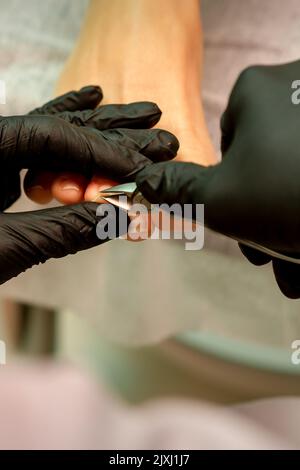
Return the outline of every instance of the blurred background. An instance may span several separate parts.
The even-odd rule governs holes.
[[[293,340],[300,339],[300,319],[299,302],[285,299],[278,290],[269,267],[257,269],[244,259],[233,242],[206,231],[205,250],[198,252],[186,252],[180,242],[150,241],[138,244],[116,241],[97,249],[38,267],[1,286],[0,337],[7,345],[7,368],[22,357],[46,357],[78,364],[106,383],[129,402],[140,402],[154,397],[171,396],[197,397],[220,403],[234,403],[260,397],[300,394],[300,365],[294,365],[291,360]],[[20,0],[0,0],[1,11],[0,22],[0,79],[6,82],[7,103],[0,107],[1,115],[24,113],[50,99],[56,82],[80,30],[88,0],[27,0],[26,5]],[[205,40],[204,97],[207,120],[216,149],[219,144],[218,122],[231,88],[240,70],[253,63],[268,63],[298,59],[299,29],[280,13],[280,0],[266,1],[270,9],[260,9],[258,0],[243,2],[236,0],[207,0],[202,2]],[[40,207],[23,197],[11,210],[26,210]],[[289,0],[291,8],[296,8],[296,1]],[[240,20],[232,24],[233,14]]]

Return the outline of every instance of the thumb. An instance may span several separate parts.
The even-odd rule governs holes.
[[[193,163],[173,162],[164,162],[155,164],[149,165],[140,171],[136,178],[136,183],[139,189],[148,200],[152,203],[166,203],[171,205],[175,203],[184,204],[189,204],[206,203],[208,188],[212,177],[215,171],[215,167],[205,167]]]
[[[176,203],[182,205],[187,204],[192,205],[191,210],[192,218],[197,221],[197,204],[204,204],[205,225],[214,230],[223,233],[225,225],[224,218],[227,211],[224,210],[226,199],[223,195],[221,172],[221,164],[206,167],[192,163],[176,162],[164,162],[150,165],[140,171],[136,178],[136,183],[138,188],[150,203],[171,205]]]
[[[51,258],[60,258],[101,244],[113,238],[110,232],[104,237],[97,238],[97,225],[108,221],[108,217],[113,216],[115,229],[114,238],[126,233],[128,221],[126,213],[112,206],[109,214],[105,214],[103,209],[99,215],[99,208],[105,208],[109,205],[101,205],[94,203],[83,203],[78,205],[66,206],[37,211],[18,213],[1,213],[0,218],[0,285],[18,274],[33,266],[46,261]]]

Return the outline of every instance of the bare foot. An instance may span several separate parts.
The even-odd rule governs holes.
[[[206,126],[202,105],[200,89],[201,83],[201,59],[202,55],[200,14],[197,0],[190,1],[188,9],[182,0],[166,0],[159,2],[148,0],[99,0],[92,1],[78,42],[59,80],[56,90],[57,95],[73,89],[78,89],[90,83],[99,84],[104,90],[104,103],[125,103],[148,100],[156,102],[164,113],[157,127],[164,128],[175,134],[181,143],[177,159],[207,165],[215,164],[217,160]],[[45,175],[38,176],[34,184],[40,189],[34,192],[27,188],[27,195],[41,204],[46,197],[41,186],[49,196],[49,192],[60,201],[64,203],[75,203],[83,200],[93,200],[106,183],[102,180],[101,175],[96,175],[90,183],[78,176],[67,174],[54,178],[48,186]],[[118,184],[110,180],[109,185]]]

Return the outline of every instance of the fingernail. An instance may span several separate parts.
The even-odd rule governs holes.
[[[62,176],[58,179],[59,189],[65,191],[76,191],[76,192],[80,191],[80,186],[75,182],[71,179]]]
[[[70,183],[65,183],[61,185],[61,190],[66,191],[78,191],[76,192],[80,191],[79,185],[78,187],[76,184],[69,182]]]
[[[35,185],[30,187],[26,188],[25,193],[26,191],[27,196],[36,202],[43,204],[50,202],[52,199],[52,195],[48,188],[45,188],[41,185]]]

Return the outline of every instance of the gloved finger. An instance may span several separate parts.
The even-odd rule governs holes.
[[[257,266],[261,266],[266,264],[270,262],[272,258],[268,255],[262,252],[249,247],[241,243],[239,243],[239,247],[244,256],[253,264]]]
[[[103,131],[102,135],[110,141],[141,153],[154,162],[161,161],[167,161],[173,159],[176,155],[179,148],[179,143],[177,139],[174,135],[167,131],[159,129],[122,129],[110,129]]]
[[[28,170],[24,183],[25,191],[29,198],[39,203],[46,203],[53,196],[59,201],[66,204],[73,204],[82,201],[86,191],[88,180],[82,175],[68,173],[64,173],[53,178],[53,176],[49,179],[49,175],[55,175],[54,173],[46,172],[39,172],[36,170]],[[129,143],[128,136],[129,131],[124,134],[125,130],[116,130],[117,135],[113,137],[119,139],[123,143],[129,145],[133,148],[140,149],[147,156],[152,159],[159,158],[161,152],[165,141],[166,148],[164,151],[164,158],[170,158],[169,140],[165,136],[165,131],[155,130],[152,131],[157,137],[159,144],[156,146],[156,141],[152,139],[152,134],[148,135],[148,131],[141,131],[132,134]],[[87,192],[86,199],[91,200],[95,197],[96,185],[94,184]],[[146,147],[141,148],[142,143]]]
[[[169,205],[177,204],[190,206],[187,211],[194,220],[198,220],[203,208],[198,205],[204,205],[204,220],[205,226],[221,234],[240,239],[244,239],[244,222],[247,216],[246,212],[241,210],[239,202],[240,192],[240,183],[238,179],[226,177],[226,169],[229,173],[228,163],[230,159],[216,165],[207,167],[193,163],[173,162],[164,162],[144,167],[137,175],[135,180],[139,189],[148,201],[155,204],[165,203]]]
[[[94,109],[101,101],[103,97],[102,89],[98,86],[87,86],[82,88],[78,91],[72,91],[58,97],[48,102],[41,107],[35,109],[30,112],[29,111],[29,115],[46,115],[60,113],[68,111],[72,112],[90,109]]]
[[[276,280],[279,287],[282,293],[287,297],[291,299],[296,299],[300,298],[300,265],[293,263],[275,259],[273,259],[273,269]]]
[[[171,205],[175,203],[184,204],[205,203],[205,190],[210,177],[212,167],[206,168],[196,164],[179,162],[172,162],[168,163],[164,162],[146,167],[139,172],[136,178],[136,182],[139,189],[148,200],[153,203],[166,203]]]
[[[169,132],[156,129],[148,130],[118,129],[102,131],[87,127],[76,127],[59,118],[48,116],[17,116],[0,119],[1,132],[0,153],[3,165],[7,167],[34,169],[53,171],[63,171],[79,173],[89,177],[98,172],[106,176],[119,179],[132,178],[140,169],[149,164],[151,159],[155,160],[175,157],[178,147],[178,140]]]
[[[21,273],[33,266],[46,261],[51,258],[60,258],[101,244],[111,239],[126,233],[129,221],[126,212],[111,206],[110,214],[99,213],[99,205],[95,203],[84,203],[78,205],[58,207],[39,211],[16,213],[1,213],[0,218],[0,249],[2,254],[0,260],[0,284]],[[104,230],[108,220],[112,221],[111,229]],[[98,237],[101,232],[101,238]]]
[[[204,205],[204,219],[205,226],[215,231],[228,236],[232,233],[240,233],[235,231],[237,217],[231,213],[232,204],[236,198],[236,188],[223,177],[222,164],[206,167],[192,163],[174,162],[165,162],[145,167],[138,173],[135,180],[139,189],[148,201],[155,204],[160,204],[164,203],[170,206],[174,204],[187,205],[185,213],[194,220],[202,223],[203,220],[199,220],[199,215],[202,219],[203,208],[198,205]],[[180,207],[181,211],[186,207]]]
[[[135,102],[137,103],[110,105],[104,105],[94,110],[89,109],[89,110],[69,112],[69,111],[57,114],[57,116],[75,125],[92,127],[101,130],[116,128],[125,128],[144,129],[152,127],[158,122],[161,116],[161,111],[155,103],[147,102]]]

